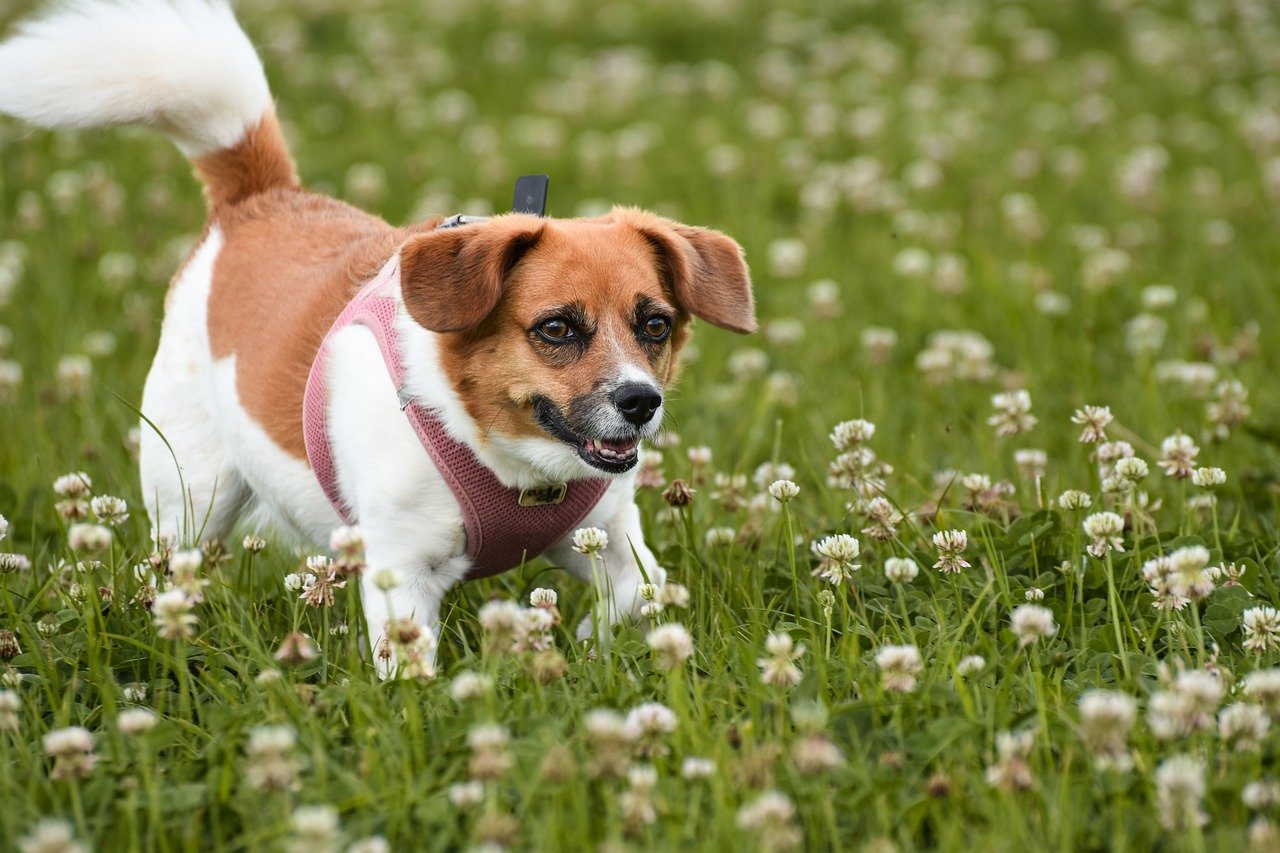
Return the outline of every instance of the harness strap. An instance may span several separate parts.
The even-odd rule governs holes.
[[[363,325],[373,333],[408,421],[449,487],[463,514],[468,556],[474,564],[468,577],[484,577],[503,572],[539,555],[576,528],[604,494],[611,481],[599,477],[523,490],[505,487],[469,446],[450,436],[438,414],[410,397],[404,387],[406,372],[395,322],[398,308],[394,290],[400,279],[398,257],[393,257],[374,278],[363,287],[340,314],[323,341],[310,370],[304,397],[304,437],[310,465],[332,506],[346,523],[353,524],[358,520],[340,495],[328,428],[326,368],[330,341],[337,332],[352,324]]]

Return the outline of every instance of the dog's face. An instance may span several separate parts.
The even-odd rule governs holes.
[[[655,435],[663,417],[664,393],[675,377],[678,353],[686,338],[691,315],[743,333],[756,328],[750,282],[738,245],[718,232],[684,226],[640,211],[617,209],[603,218],[578,220],[546,220],[524,215],[501,216],[486,222],[415,235],[401,250],[402,294],[410,315],[424,327],[441,333],[441,361],[455,390],[484,434],[549,440],[568,446],[591,468],[611,474],[623,473],[637,464],[639,440]]]

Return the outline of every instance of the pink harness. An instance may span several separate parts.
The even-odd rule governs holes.
[[[405,377],[400,338],[395,326],[398,305],[393,295],[399,279],[398,258],[392,258],[372,280],[365,284],[337,318],[318,350],[306,384],[303,411],[305,444],[309,462],[332,506],[348,525],[357,520],[340,495],[328,431],[326,366],[330,342],[336,333],[353,324],[365,325],[374,334],[410,424],[449,486],[461,510],[465,526],[468,555],[474,565],[468,577],[486,577],[511,569],[539,555],[575,529],[602,496],[611,481],[599,477],[523,490],[505,487],[468,446],[450,437],[437,413],[405,395]]]

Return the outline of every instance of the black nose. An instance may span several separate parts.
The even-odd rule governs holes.
[[[637,427],[642,426],[649,422],[658,408],[662,405],[662,396],[656,389],[649,385],[641,383],[627,383],[618,387],[611,395],[611,400],[626,420]]]

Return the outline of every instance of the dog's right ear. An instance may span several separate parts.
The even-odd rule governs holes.
[[[498,304],[507,277],[525,254],[536,245],[542,235],[543,224],[537,217],[514,214],[494,218],[485,222],[423,232],[412,236],[400,249],[400,271],[402,298],[411,317],[423,327],[436,332],[456,332],[474,329],[486,319]]]

